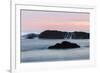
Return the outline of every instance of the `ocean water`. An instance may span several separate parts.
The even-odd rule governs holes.
[[[33,62],[38,62],[53,61],[61,61],[76,60],[84,60],[89,59],[89,39],[40,39],[36,38],[34,39],[21,39],[21,61],[22,63]],[[68,41],[74,43],[76,43],[82,47],[78,48],[66,49],[62,49],[56,50],[58,49],[51,49],[53,50],[48,49],[48,47],[57,43],[61,43],[63,41]]]

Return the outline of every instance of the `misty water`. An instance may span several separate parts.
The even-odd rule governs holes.
[[[40,39],[36,38],[34,39],[21,39],[21,60],[22,64],[24,61],[24,63],[31,62],[37,62],[52,61],[62,61],[77,60],[84,60],[89,59],[89,39]],[[54,49],[48,49],[48,47],[57,43],[61,43],[63,41],[68,41],[74,43],[76,43],[82,47],[78,48],[64,49],[58,49],[60,50]]]

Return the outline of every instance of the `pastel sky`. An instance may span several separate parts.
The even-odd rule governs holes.
[[[21,29],[22,33],[32,32],[37,33],[39,33],[45,30],[53,30],[68,31],[80,31],[89,32],[89,25],[90,27],[89,22],[89,13],[72,12],[59,12],[43,11],[39,11],[25,10],[21,10]]]

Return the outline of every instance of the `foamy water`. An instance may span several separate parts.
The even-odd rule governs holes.
[[[46,61],[60,61],[67,60],[65,61],[70,60],[82,60],[89,59],[89,40],[85,39],[79,40],[81,39],[72,40],[74,39],[56,39],[52,40],[48,39],[50,40],[44,39],[46,40],[42,39],[38,39],[36,38],[34,39],[21,39],[21,62],[39,62],[43,61],[41,62]],[[53,50],[47,49],[48,47],[57,43],[61,43],[63,41],[69,41],[75,43],[76,43],[82,47],[78,48],[70,49],[65,49],[55,50],[55,49]]]

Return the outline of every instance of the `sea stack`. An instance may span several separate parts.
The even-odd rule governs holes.
[[[64,41],[61,43],[57,43],[54,45],[48,47],[48,49],[65,49],[76,48],[80,48],[80,46],[78,44],[69,42],[68,41]]]

